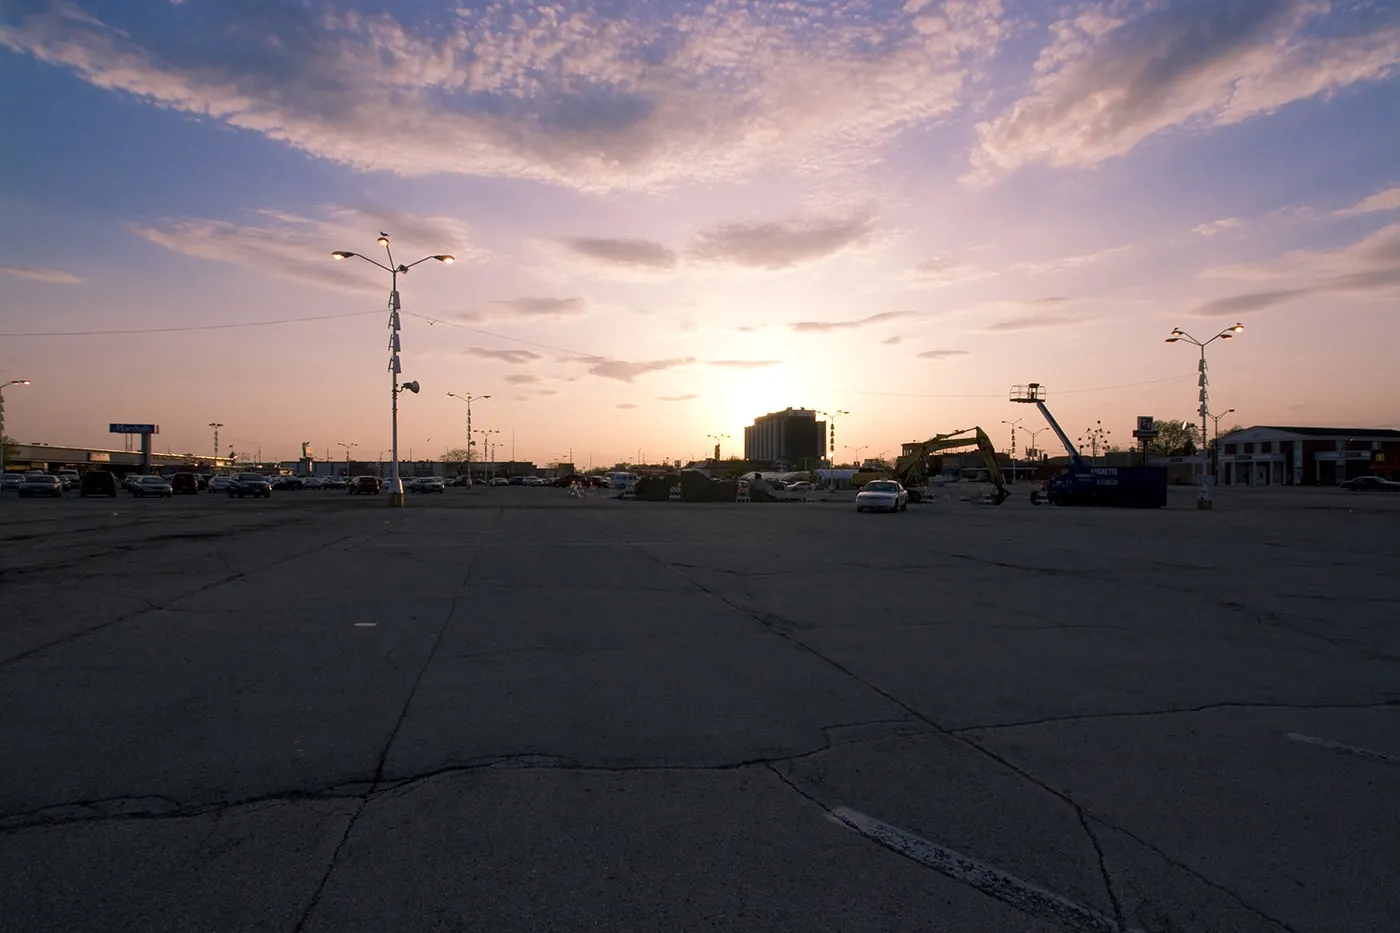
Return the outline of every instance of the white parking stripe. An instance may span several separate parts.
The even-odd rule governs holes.
[[[839,821],[867,837],[949,877],[978,889],[1029,914],[1040,916],[1062,924],[1066,929],[1088,933],[1120,933],[1120,926],[1111,918],[999,869],[848,808],[841,807],[831,811]]]
[[[1315,745],[1366,759],[1379,761],[1394,764],[1400,764],[1400,756],[1392,755],[1360,747],[1337,742],[1322,738],[1293,733],[1286,733],[1285,738],[1298,742]]]

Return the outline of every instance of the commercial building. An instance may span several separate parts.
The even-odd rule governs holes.
[[[1275,426],[1254,426],[1224,435],[1218,440],[1217,480],[1223,485],[1330,485],[1359,476],[1370,475],[1394,476],[1400,473],[1400,429]]]
[[[826,421],[817,421],[817,412],[813,410],[788,408],[782,411],[769,413],[755,419],[753,424],[744,428],[744,455],[746,461],[765,461],[788,466],[799,466],[809,461],[814,465],[826,457]]]

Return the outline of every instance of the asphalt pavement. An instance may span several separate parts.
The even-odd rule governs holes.
[[[1395,868],[1400,822],[1400,498],[1320,490],[1220,490],[1214,511],[1195,510],[1192,490],[1173,490],[1170,508],[1151,512],[1033,507],[1020,496],[997,508],[963,501],[959,489],[896,515],[856,514],[850,502],[703,505],[570,498],[562,489],[451,489],[392,510],[383,500],[310,490],[243,502],[210,495],[162,500],[0,501],[0,931],[826,930],[1395,933],[1400,904]]]

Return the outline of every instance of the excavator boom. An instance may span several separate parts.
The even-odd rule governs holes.
[[[996,489],[993,496],[994,504],[1001,504],[1010,495],[1005,486],[1004,477],[996,457],[995,450],[987,434],[978,426],[935,436],[910,448],[895,464],[894,476],[905,486],[915,485],[924,478],[924,466],[928,457],[933,453],[944,450],[976,446],[987,468],[989,477]]]

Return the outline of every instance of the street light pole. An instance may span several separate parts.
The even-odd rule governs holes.
[[[715,441],[714,450],[714,459],[717,463],[721,458],[721,442],[725,439],[731,439],[731,436],[726,434],[710,434],[706,437]]]
[[[31,385],[30,380],[15,379],[0,383],[0,475],[3,475],[5,463],[4,458],[4,447],[3,443],[4,429],[4,402],[3,393],[4,389],[14,385],[23,386]]]
[[[818,413],[829,417],[829,458],[834,468],[834,461],[836,446],[836,420],[838,416],[849,415],[851,412],[844,410],[838,410],[830,412],[822,411]]]
[[[868,448],[869,445],[862,445],[858,446],[846,445],[843,448],[854,451],[856,455],[853,464],[858,468],[860,467],[859,458],[859,453]]]
[[[1014,484],[1016,477],[1016,430],[1018,426],[1024,419],[1019,418],[1011,421],[1002,420],[1001,423],[1010,426],[1011,439],[1010,454],[1011,480]]]
[[[350,251],[334,251],[331,256],[336,260],[357,257],[391,273],[391,290],[389,300],[390,359],[389,368],[391,375],[391,439],[392,461],[391,491],[389,502],[391,506],[402,507],[405,503],[399,468],[397,415],[400,390],[399,379],[401,368],[399,355],[401,351],[400,336],[400,314],[401,304],[397,284],[397,275],[407,273],[412,267],[431,259],[447,264],[454,262],[454,257],[448,254],[430,255],[409,264],[395,264],[391,253],[389,236],[381,231],[376,243],[385,248],[389,262],[387,266],[373,259]],[[417,381],[402,386],[416,393],[419,389]]]
[[[213,428],[213,437],[214,465],[217,469],[217,462],[220,448],[219,441],[219,429],[225,426],[221,423],[209,423],[209,427]]]
[[[344,447],[345,452],[346,462],[346,476],[348,481],[350,477],[350,449],[355,446],[359,446],[353,442],[348,443],[340,442],[336,445]]]
[[[448,392],[447,396],[456,398],[465,402],[467,406],[467,474],[468,482],[471,483],[471,475],[472,449],[475,444],[473,438],[471,404],[474,400],[490,399],[492,395],[473,396],[469,394],[464,395]]]
[[[1243,331],[1244,325],[1238,322],[1203,342],[1179,328],[1174,328],[1165,342],[1172,343],[1184,340],[1198,347],[1200,352],[1198,367],[1199,405],[1198,413],[1201,417],[1202,458],[1201,481],[1201,489],[1198,499],[1198,508],[1209,509],[1213,507],[1210,489],[1213,478],[1210,474],[1210,460],[1207,446],[1207,420],[1209,416],[1208,399],[1208,372],[1205,351],[1206,347],[1218,339],[1230,339]]]
[[[1037,439],[1039,434],[1050,428],[1044,427],[1034,430],[1032,430],[1021,427],[1020,430],[1025,433],[1028,433],[1031,437],[1031,444],[1028,448],[1028,456],[1032,451],[1039,452]]]

